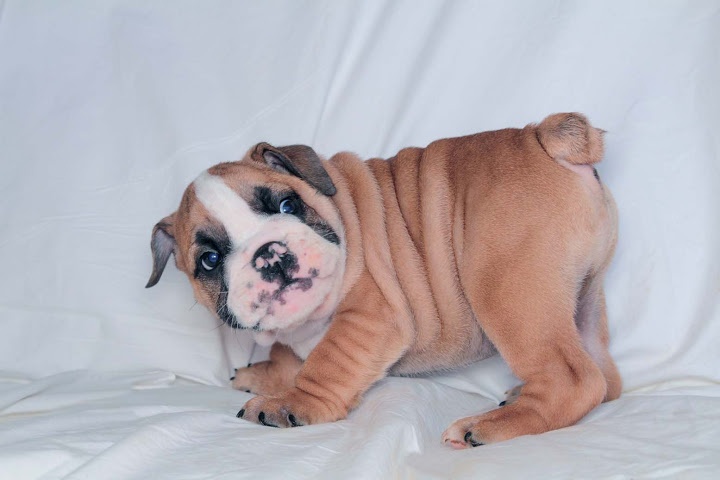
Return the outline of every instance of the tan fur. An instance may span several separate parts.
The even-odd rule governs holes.
[[[336,154],[324,165],[338,191],[332,198],[310,193],[302,180],[251,165],[247,156],[234,171],[238,189],[261,174],[294,187],[331,224],[340,229],[347,254],[341,299],[327,333],[312,351],[285,392],[278,393],[277,381],[244,374],[235,384],[264,394],[250,400],[241,412],[243,419],[284,427],[343,419],[373,383],[388,374],[411,374],[449,369],[500,353],[524,384],[506,407],[457,421],[442,435],[446,444],[459,448],[504,440],[572,425],[603,400],[618,398],[622,380],[608,352],[607,320],[602,281],[615,247],[617,220],[611,193],[583,170],[602,158],[602,135],[581,114],[555,114],[537,125],[440,140],[424,148],[406,148],[387,161],[376,159],[365,162],[348,153]],[[180,223],[208,222],[192,205],[193,217]],[[286,380],[293,367],[278,368],[274,378]],[[188,272],[181,253],[178,267]]]
[[[270,350],[269,360],[253,364],[243,368],[236,369],[235,375],[232,380],[233,388],[250,392],[259,395],[271,396],[278,395],[293,386],[295,378],[302,366],[302,360],[288,347],[279,343],[275,343]]]

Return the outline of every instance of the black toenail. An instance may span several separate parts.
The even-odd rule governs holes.
[[[245,390],[246,393],[251,393],[251,390]]]
[[[499,403],[500,408],[501,407],[506,405],[507,401],[505,400]]]
[[[265,420],[265,416],[264,412],[260,412],[258,416],[258,419],[261,424],[266,426],[278,428],[278,426],[270,423],[267,423]]]
[[[289,414],[287,418],[292,427],[297,427],[298,425],[295,418],[293,414]]]
[[[235,378],[235,376],[231,376],[233,377],[230,377],[230,381],[233,381]]]
[[[464,438],[465,442],[470,444],[472,447],[476,447],[485,444],[478,442],[474,441],[472,437],[472,433],[469,431],[465,434]]]
[[[237,413],[236,417],[238,418],[242,418],[244,415],[245,411],[246,410],[242,409]]]
[[[247,367],[251,367],[252,365],[252,363],[248,363]]]

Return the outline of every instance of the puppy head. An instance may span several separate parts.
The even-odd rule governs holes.
[[[170,256],[174,254],[177,267],[186,273],[193,287],[196,299],[232,328],[250,328],[256,331],[275,331],[299,326],[309,320],[329,317],[338,304],[345,262],[344,232],[339,214],[330,197],[335,194],[335,187],[322,162],[311,148],[299,145],[277,148],[263,142],[251,149],[241,161],[219,164],[202,173],[185,191],[178,210],[154,225],[151,244],[154,266],[147,288],[156,285]]]

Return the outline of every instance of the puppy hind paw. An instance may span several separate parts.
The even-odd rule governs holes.
[[[459,450],[468,448],[468,447],[467,443],[458,441],[453,439],[449,439],[444,441],[445,445],[446,445],[456,450]]]
[[[452,424],[442,435],[442,440],[444,444],[454,449],[465,449],[485,445],[485,441],[484,441],[478,437],[477,433],[472,430],[473,425],[471,421],[466,421],[461,420]],[[463,419],[467,420],[471,419]]]
[[[473,447],[484,445],[484,443],[476,441],[473,436],[472,431],[467,431],[464,437],[464,441],[468,444]]]

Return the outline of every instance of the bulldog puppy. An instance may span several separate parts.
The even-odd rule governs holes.
[[[620,396],[621,378],[608,352],[608,330],[602,281],[616,245],[617,217],[613,199],[593,168],[603,155],[602,133],[577,112],[551,115],[540,124],[435,141],[425,148],[405,148],[390,160],[362,160],[352,153],[339,153],[324,161],[307,145],[276,147],[261,142],[239,161],[219,164],[202,173],[186,190],[177,211],[157,223],[152,234],[153,271],[147,287],[156,285],[172,253],[178,268],[188,275],[197,300],[232,328],[249,329],[259,344],[273,345],[269,361],[238,369],[232,386],[259,394],[245,404],[238,417],[269,426],[288,427],[342,420],[374,383],[387,375],[407,375],[451,369],[500,353],[522,382],[502,408],[454,422],[443,434],[443,441],[454,448],[466,448],[573,425],[599,403]]]

